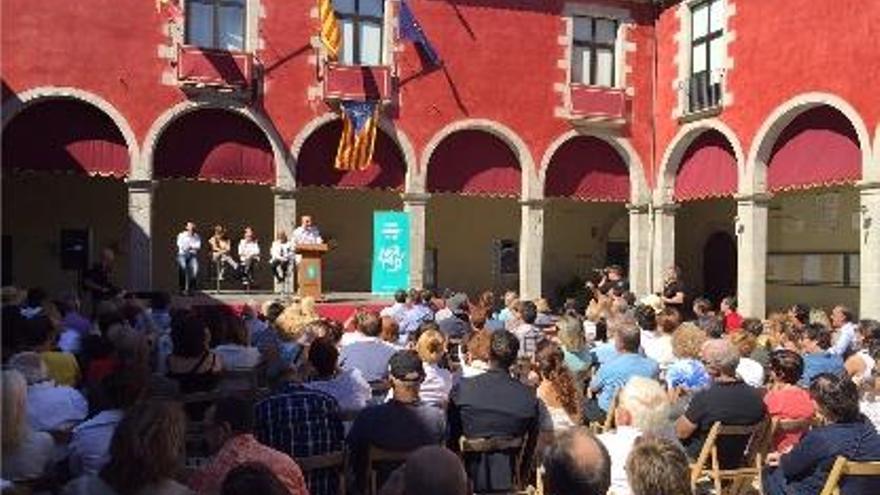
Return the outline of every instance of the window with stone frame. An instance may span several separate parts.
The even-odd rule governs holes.
[[[187,0],[185,13],[186,17],[186,23],[185,36],[187,44],[203,48],[232,51],[245,51],[246,15],[246,0]]]
[[[603,87],[616,87],[616,49],[618,21],[610,19],[590,16],[574,15],[573,20],[573,26],[571,72],[571,83]]]
[[[342,33],[342,45],[339,60],[343,65],[370,65],[383,65],[384,18],[384,0],[333,0],[333,5]]]
[[[722,80],[724,67],[724,0],[707,0],[691,6],[691,27],[690,70],[688,84],[688,111],[695,112],[716,107],[721,103]]]

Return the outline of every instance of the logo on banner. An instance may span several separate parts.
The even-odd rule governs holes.
[[[374,242],[372,272],[372,293],[389,294],[409,286],[409,269],[410,257],[409,234],[410,230],[408,213],[395,211],[376,211],[374,215],[374,228],[373,232]]]

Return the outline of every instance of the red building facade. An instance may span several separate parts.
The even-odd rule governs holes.
[[[313,213],[340,242],[328,263],[331,290],[365,290],[368,284],[369,218],[374,209],[404,209],[412,214],[412,284],[475,289],[518,286],[525,296],[551,295],[573,276],[620,256],[628,262],[635,291],[645,293],[661,284],[663,269],[677,261],[686,266],[689,282],[699,290],[737,291],[748,314],[764,313],[767,298],[784,304],[792,287],[835,285],[840,297],[875,315],[880,309],[868,296],[880,292],[877,132],[880,106],[868,83],[880,74],[880,44],[868,31],[880,8],[863,2],[714,0],[706,2],[481,0],[409,0],[409,4],[444,64],[428,66],[412,43],[399,38],[400,0],[334,1],[349,39],[339,64],[330,64],[318,39],[316,2],[181,0],[180,8],[156,12],[153,2],[97,0],[67,3],[9,0],[3,4],[2,34],[4,217],[12,282],[61,286],[71,281],[51,275],[58,267],[32,268],[58,250],[58,229],[88,226],[95,245],[116,244],[125,255],[125,276],[134,288],[173,284],[172,238],[184,221],[255,226],[267,245],[270,231],[293,229],[297,212]],[[374,163],[367,171],[340,173],[331,168],[339,129],[338,100],[366,96],[384,101]],[[794,250],[814,226],[796,224],[805,211],[797,196],[834,186],[837,200],[823,199],[825,215],[857,226],[855,234],[827,233],[830,240],[852,236],[852,242]],[[511,246],[518,254],[518,267],[497,262]],[[798,281],[787,271],[796,264],[804,264]],[[709,280],[725,279],[728,287],[709,287]],[[786,226],[775,242],[774,223]]]

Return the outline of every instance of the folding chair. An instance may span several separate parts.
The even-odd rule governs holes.
[[[345,479],[347,468],[347,458],[345,450],[306,457],[298,457],[294,460],[306,477],[320,470],[331,470],[336,473],[338,480],[338,484],[337,495],[345,495],[345,491],[346,483]]]
[[[589,426],[590,430],[595,434],[599,434],[611,431],[615,428],[614,417],[618,406],[620,393],[621,389],[619,388],[615,393],[613,397],[608,411],[607,412],[604,422],[591,422]]]
[[[390,451],[371,446],[368,453],[368,468],[369,490],[369,495],[377,495],[379,488],[379,472],[376,466],[377,464],[394,465],[394,469],[405,463],[411,451]]]
[[[501,437],[473,438],[461,437],[459,440],[460,451],[463,457],[469,454],[475,455],[497,453],[504,453],[508,454],[513,453],[514,457],[514,461],[513,478],[512,483],[517,492],[525,492],[527,489],[526,482],[521,475],[531,467],[527,465],[526,450],[528,443],[528,435],[525,435],[517,437]]]
[[[849,460],[842,456],[838,456],[835,461],[820,495],[841,495],[839,484],[842,478],[848,476],[880,476],[880,461],[868,461],[862,462]]]
[[[772,429],[770,420],[766,417],[760,422],[750,426],[727,425],[717,422],[713,425],[708,434],[696,462],[691,465],[691,485],[695,488],[700,479],[707,475],[712,481],[716,495],[737,495],[742,493],[755,481],[760,485],[764,460],[770,443],[769,436]],[[743,455],[744,461],[742,467],[733,469],[721,469],[718,454],[718,442],[725,437],[749,437]],[[725,481],[729,481],[728,490],[723,490]],[[710,461],[710,467],[706,467],[706,461]]]

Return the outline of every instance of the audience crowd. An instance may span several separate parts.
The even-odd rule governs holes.
[[[768,495],[819,494],[838,455],[853,461],[880,461],[880,322],[858,319],[846,306],[826,310],[798,305],[760,320],[739,316],[735,297],[721,299],[717,314],[711,301],[697,297],[690,306],[675,270],[670,270],[664,292],[636,299],[618,266],[608,268],[589,286],[586,300],[564,300],[556,312],[547,300],[521,300],[515,292],[468,294],[414,289],[395,293],[393,303],[377,312],[363,307],[342,323],[320,317],[311,298],[232,306],[176,306],[166,293],[100,299],[86,313],[75,294],[52,300],[44,290],[2,290],[2,492],[116,495],[239,494],[333,495],[342,493],[444,495],[517,492],[529,487],[548,495],[686,495],[713,489],[712,482],[692,475],[694,462],[707,462],[727,471],[747,466],[750,452],[763,444],[762,477],[753,477],[752,490]],[[840,483],[844,495],[880,493],[879,477],[850,477]],[[718,425],[752,427],[753,434],[719,435]]]

